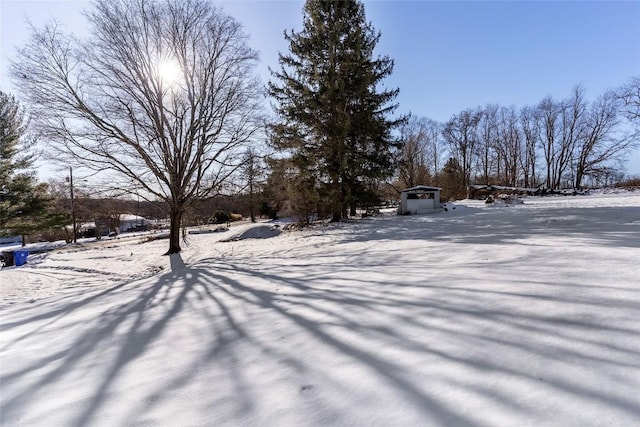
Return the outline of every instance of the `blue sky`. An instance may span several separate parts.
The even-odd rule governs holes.
[[[464,109],[492,103],[508,106],[534,105],[547,95],[560,99],[568,97],[574,85],[583,84],[589,100],[626,82],[631,76],[640,75],[640,1],[539,1],[533,2],[499,1],[365,1],[367,17],[382,34],[377,53],[390,56],[395,62],[394,74],[386,82],[389,87],[400,87],[399,110],[444,121]],[[215,2],[244,25],[252,47],[260,52],[261,63],[257,70],[265,82],[269,79],[268,67],[278,68],[277,54],[288,49],[282,35],[284,29],[301,29],[303,1],[286,1],[227,1]],[[39,26],[52,16],[80,36],[86,31],[86,24],[80,12],[91,4],[86,1],[26,1],[0,0],[0,89],[13,92],[6,73],[8,58],[14,54],[14,46],[24,43],[28,33],[25,16]],[[627,167],[629,174],[640,174],[640,149],[630,157]]]

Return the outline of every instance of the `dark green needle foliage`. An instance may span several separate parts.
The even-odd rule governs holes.
[[[22,235],[24,244],[24,236],[40,231],[64,225],[69,218],[65,215],[52,211],[52,199],[49,195],[47,184],[39,183],[35,174],[32,169],[34,157],[30,149],[34,142],[28,133],[28,121],[24,111],[14,97],[0,91],[0,235]]]
[[[392,132],[405,118],[390,118],[397,106],[393,103],[398,93],[398,89],[388,90],[383,85],[383,80],[392,73],[393,61],[387,57],[374,57],[374,50],[381,36],[366,19],[363,3],[356,1],[330,1],[308,0],[304,7],[303,29],[299,32],[284,32],[290,51],[279,56],[280,71],[272,71],[273,80],[269,84],[269,92],[278,115],[278,121],[271,126],[273,146],[280,152],[290,174],[288,182],[291,202],[294,209],[308,217],[308,213],[328,214],[335,222],[354,213],[356,206],[369,202],[379,183],[390,176],[393,172],[396,154],[400,144]]]

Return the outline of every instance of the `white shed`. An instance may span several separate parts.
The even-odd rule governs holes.
[[[441,188],[420,185],[418,186],[406,189],[401,192],[401,202],[398,208],[398,214],[420,214],[437,212],[443,209],[440,200],[440,196]]]

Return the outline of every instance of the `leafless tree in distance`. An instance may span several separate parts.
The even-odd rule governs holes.
[[[411,116],[400,128],[401,138],[404,143],[401,151],[398,172],[400,182],[404,188],[408,188],[426,184],[430,181],[431,175],[429,167],[432,163],[428,160],[429,150],[428,119],[423,117]]]
[[[575,151],[575,160],[576,166],[574,188],[581,188],[584,177],[590,175],[597,176],[609,171],[611,162],[618,160],[633,147],[637,144],[633,136],[623,133],[620,128],[621,117],[620,113],[621,105],[614,92],[609,91],[597,98],[590,106],[585,115],[583,136],[577,145]]]
[[[623,104],[623,114],[631,121],[639,125],[640,127],[640,76],[633,77],[617,91],[617,95]]]
[[[481,115],[477,133],[478,137],[477,152],[478,164],[481,176],[481,182],[485,184],[490,184],[492,180],[491,176],[497,168],[499,169],[497,153],[497,146],[499,129],[498,116],[499,106],[495,104],[490,104],[481,109]]]
[[[476,150],[478,139],[478,127],[482,114],[482,109],[467,109],[454,116],[445,124],[443,131],[443,136],[448,143],[452,154],[456,156],[459,164],[462,168],[463,174],[463,186],[466,188],[471,182],[471,173],[475,166]]]
[[[243,190],[248,192],[249,200],[249,209],[251,222],[256,223],[256,195],[261,193],[261,188],[263,184],[264,166],[263,156],[259,154],[255,148],[248,147],[243,156],[243,164],[240,171],[242,180],[245,185]]]
[[[640,144],[640,76],[636,76],[629,79],[629,81],[614,92],[616,96],[621,103],[621,114],[630,122],[634,132],[632,137],[635,141],[635,144]]]
[[[521,159],[521,166],[523,173],[523,183],[525,187],[537,187],[539,183],[537,176],[537,135],[539,134],[538,125],[536,118],[536,109],[525,105],[520,111],[520,126],[524,141],[524,150]]]

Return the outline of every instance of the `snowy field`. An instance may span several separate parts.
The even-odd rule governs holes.
[[[524,204],[504,208],[466,200],[444,213],[422,216],[383,216],[305,230],[277,233],[267,224],[234,226],[226,233],[192,234],[181,255],[161,256],[169,243],[165,240],[143,243],[133,240],[65,248],[29,257],[28,265],[0,270],[0,424],[4,426],[401,426],[640,426],[640,192],[572,197],[526,198]]]

